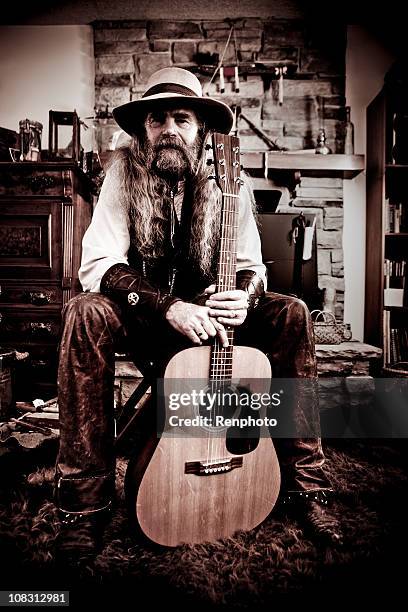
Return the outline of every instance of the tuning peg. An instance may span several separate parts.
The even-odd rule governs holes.
[[[212,159],[207,159],[206,164],[208,166],[214,165],[214,160]]]
[[[208,178],[208,180],[216,180],[216,176],[212,175],[210,175],[206,178]]]
[[[208,143],[205,145],[205,150],[212,150],[212,145]]]

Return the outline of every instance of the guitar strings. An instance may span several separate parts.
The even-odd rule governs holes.
[[[218,283],[217,290],[220,290],[220,283],[222,291],[235,289],[235,284],[236,250],[238,213],[237,208],[239,197],[234,193],[236,185],[229,186],[228,182],[229,178],[226,173],[225,178],[225,191],[222,198],[222,218],[220,244],[221,248],[221,259],[218,272]],[[232,388],[232,371],[234,328],[227,325],[226,330],[229,343],[229,347],[222,347],[217,336],[214,341],[210,372],[210,385],[212,396],[217,399],[221,396],[221,404],[226,399],[218,392],[224,390],[227,384]],[[215,451],[221,452],[225,441],[218,436],[215,429],[209,428],[207,439],[207,464],[215,461],[218,455]],[[212,410],[215,417],[219,414],[220,407],[217,400]],[[228,148],[224,150],[225,157],[231,157]],[[236,162],[239,149],[234,150]],[[230,163],[231,159],[225,159],[224,164]],[[224,284],[220,282],[220,278],[225,280]],[[224,257],[227,252],[229,257]]]
[[[230,345],[226,348],[222,347],[218,341],[215,353],[214,374],[215,382],[213,386],[217,398],[221,397],[221,405],[217,402],[214,416],[218,416],[223,408],[222,402],[225,398],[220,393],[230,385],[232,381],[233,336],[234,332],[233,328],[227,326],[227,334]],[[229,253],[228,259],[223,258],[221,262],[220,271],[222,276],[225,280],[223,289],[228,290],[233,289],[233,269],[235,266],[234,257],[231,257],[231,250],[235,256],[235,212],[230,198],[226,195],[224,206],[224,223],[225,233],[222,237],[222,250]],[[215,441],[214,437],[220,437],[216,434],[212,436],[211,453],[210,461],[214,461],[218,455],[216,451],[221,452],[223,440]]]

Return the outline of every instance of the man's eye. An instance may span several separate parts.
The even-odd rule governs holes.
[[[190,116],[183,114],[179,114],[181,115],[175,115],[175,121],[180,124],[187,124],[187,125],[191,124],[192,120]]]
[[[163,124],[164,122],[164,116],[162,115],[151,115],[148,119],[148,124],[152,127],[157,127]]]

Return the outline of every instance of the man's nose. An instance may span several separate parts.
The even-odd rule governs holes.
[[[166,118],[165,122],[163,125],[163,129],[162,134],[172,136],[172,135],[177,136],[178,134],[177,126],[176,122],[174,118],[168,115]]]

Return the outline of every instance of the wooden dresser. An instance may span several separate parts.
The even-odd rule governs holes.
[[[48,399],[56,395],[57,349],[60,331],[62,306],[72,297],[81,291],[78,275],[81,255],[81,241],[92,215],[92,198],[87,178],[73,162],[0,162],[0,346],[14,348],[20,352],[28,352],[29,356],[16,370],[15,392],[17,399],[26,400],[37,398]]]

